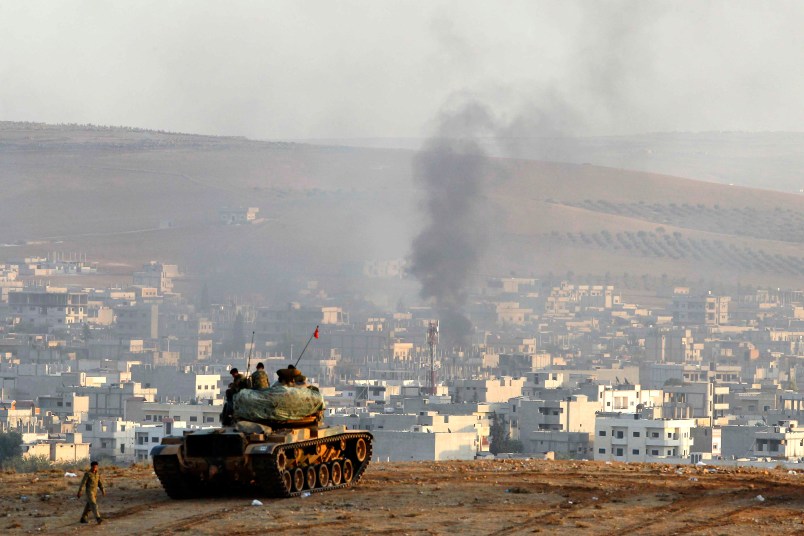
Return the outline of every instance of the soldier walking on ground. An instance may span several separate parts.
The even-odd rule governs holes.
[[[81,481],[76,497],[81,498],[82,489],[86,492],[86,505],[83,511],[80,521],[82,523],[88,523],[88,512],[92,511],[98,524],[103,522],[98,510],[97,499],[97,491],[99,488],[104,497],[106,495],[105,488],[98,469],[98,462],[94,461],[91,464],[90,470],[86,471]]]

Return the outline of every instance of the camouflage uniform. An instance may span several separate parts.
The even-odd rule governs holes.
[[[263,370],[257,369],[251,376],[251,383],[252,389],[264,389],[268,388],[270,383],[267,373]]]
[[[87,470],[84,475],[79,486],[78,497],[80,498],[82,488],[86,494],[86,504],[81,517],[81,522],[86,523],[88,519],[88,515],[91,510],[99,524],[102,520],[98,510],[97,499],[97,490],[99,489],[105,497],[105,488],[99,472],[97,471]]]

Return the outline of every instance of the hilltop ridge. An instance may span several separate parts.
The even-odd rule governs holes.
[[[421,207],[427,194],[411,180],[415,151],[312,145],[107,127],[2,122],[0,130],[0,235],[7,256],[40,255],[53,251],[81,251],[105,264],[124,262],[133,266],[154,258],[167,259],[204,278],[222,275],[229,281],[253,287],[298,275],[346,277],[361,261],[407,257],[412,239],[423,227]],[[482,273],[557,274],[572,272],[599,279],[659,273],[680,281],[696,281],[701,277],[732,283],[783,286],[794,284],[804,272],[804,196],[593,165],[498,159],[499,175],[490,179],[483,203],[494,216]],[[260,209],[261,224],[242,227],[221,226],[217,215],[220,208],[252,205]]]

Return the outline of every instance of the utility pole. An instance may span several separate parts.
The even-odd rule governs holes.
[[[428,384],[428,388],[429,394],[434,395],[436,394],[435,372],[434,365],[436,350],[438,344],[439,328],[439,324],[438,320],[430,321],[428,328],[427,343],[429,347],[430,355],[430,370]]]

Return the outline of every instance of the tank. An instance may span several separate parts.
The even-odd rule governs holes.
[[[294,420],[258,422],[239,420],[228,426],[207,430],[187,431],[182,437],[167,437],[151,451],[154,470],[168,496],[175,500],[207,496],[219,496],[241,492],[280,498],[297,496],[307,492],[315,493],[345,488],[357,484],[371,460],[373,436],[367,431],[347,430],[345,426],[324,426],[319,413],[306,418]]]

